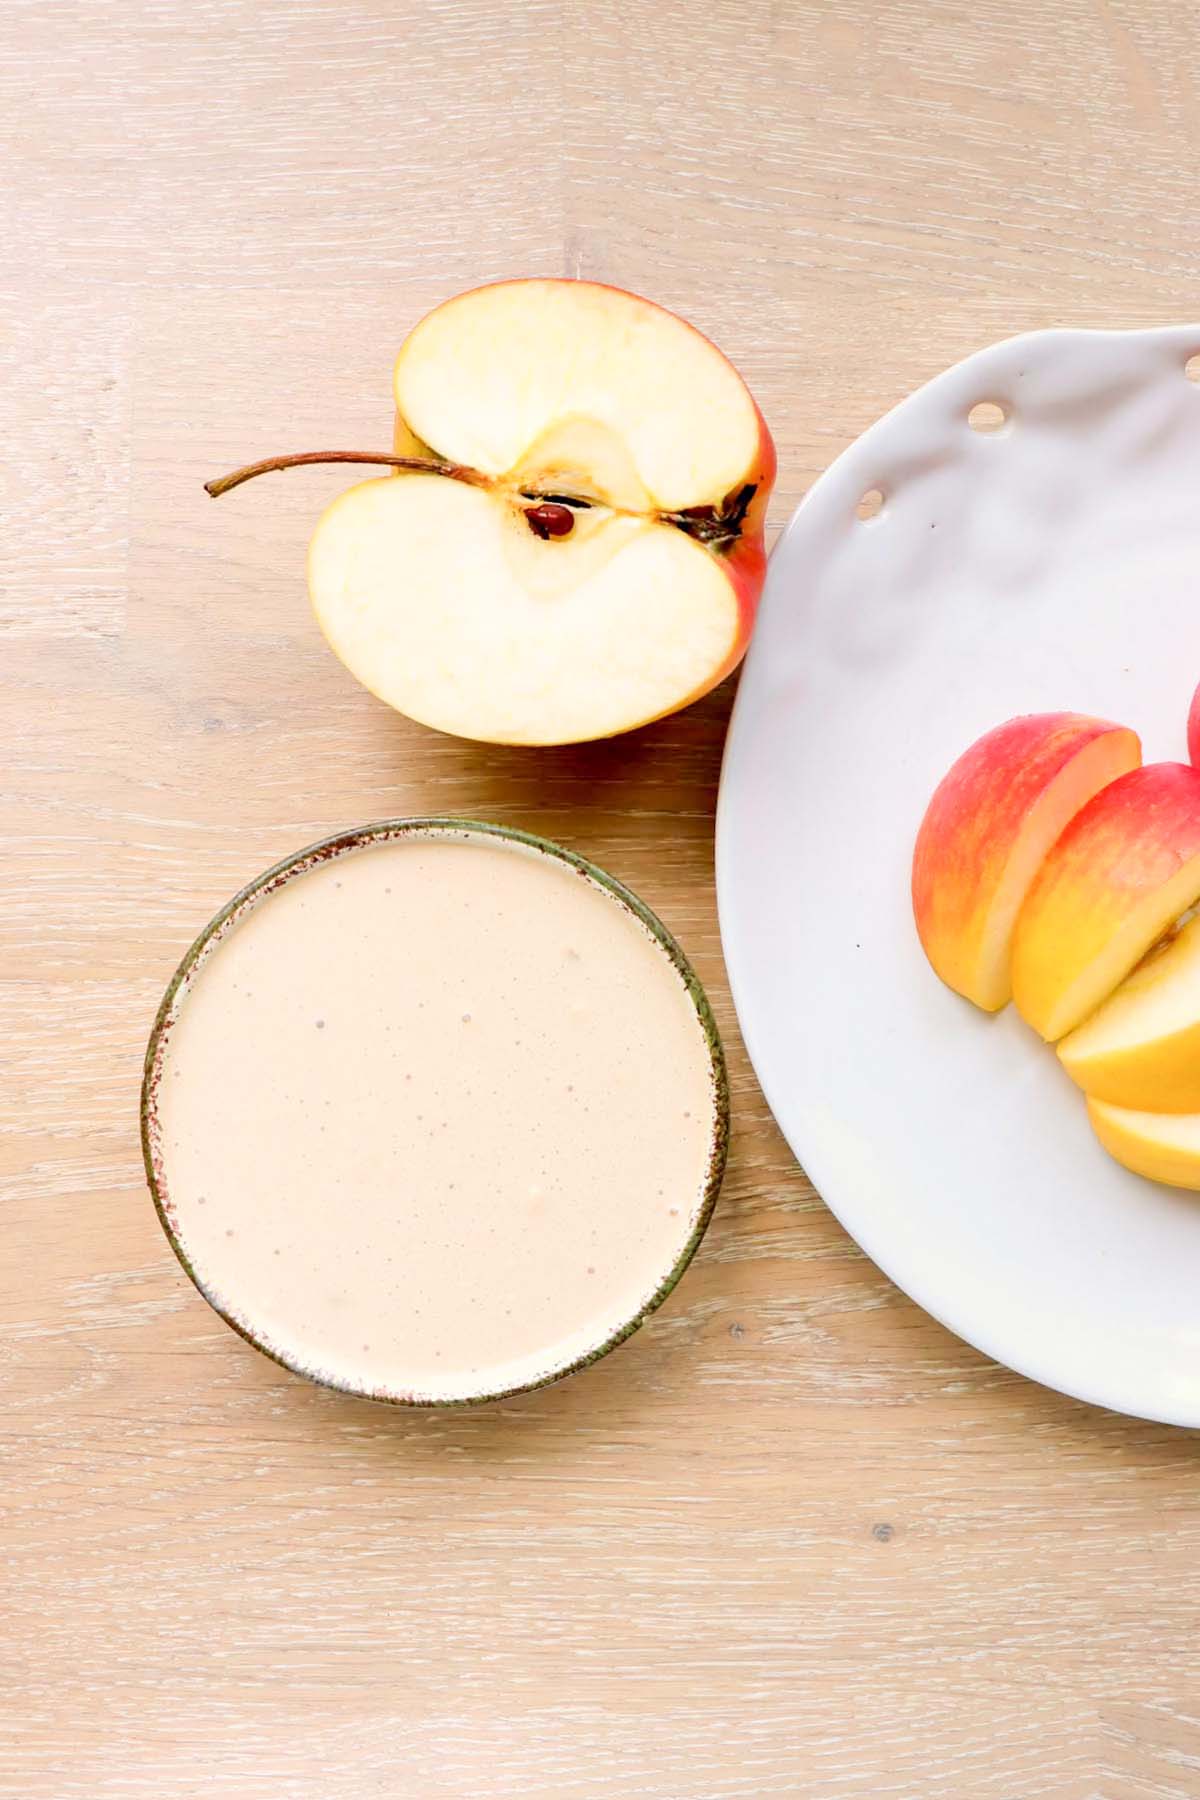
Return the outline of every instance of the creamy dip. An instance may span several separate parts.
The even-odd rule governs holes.
[[[308,1374],[378,1396],[424,1399],[478,1397],[537,1381],[588,1356],[634,1321],[680,1263],[705,1216],[723,1132],[710,1039],[682,974],[642,920],[604,886],[553,854],[501,837],[444,828],[372,839],[310,862],[260,894],[211,939],[178,991],[158,1040],[148,1088],[148,1136],[160,1205],[192,1274],[215,1305],[261,1347]]]

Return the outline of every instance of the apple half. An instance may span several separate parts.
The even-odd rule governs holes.
[[[1153,1181],[1178,1188],[1200,1191],[1200,1113],[1166,1113],[1124,1108],[1090,1097],[1087,1106],[1092,1128],[1103,1147],[1117,1161],[1132,1172]]]
[[[446,302],[420,322],[401,348],[395,368],[396,442],[391,455],[325,453],[273,460],[209,486],[218,493],[253,472],[316,460],[380,461],[394,471],[342,493],[317,523],[308,558],[309,589],[317,621],[336,654],[370,691],[414,720],[463,737],[514,744],[555,744],[611,736],[667,714],[702,696],[735,668],[746,648],[765,573],[764,518],[775,471],[774,447],[760,412],[737,371],[705,337],[664,308],[617,289],[586,282],[535,278],[486,286]]]
[[[1123,1108],[1174,1113],[1200,1113],[1200,918],[1194,918],[1136,969],[1092,1015],[1058,1044],[1057,1053],[1069,1076],[1090,1096]]]
[[[1135,732],[1104,720],[1067,712],[1019,716],[985,734],[954,763],[933,794],[917,835],[912,868],[912,901],[918,935],[932,967],[946,984],[987,1011],[1000,1010],[1011,997],[1010,955],[1013,930],[1023,901],[1049,850],[1071,819],[1107,785],[1141,763],[1140,744]]]
[[[1200,770],[1180,763],[1159,763],[1131,770],[1098,793],[1071,821],[1046,857],[1021,908],[1013,941],[1013,995],[1018,1011],[1046,1040],[1057,1041],[1091,1015],[1167,932],[1200,898]]]

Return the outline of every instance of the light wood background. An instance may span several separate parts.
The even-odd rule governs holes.
[[[402,335],[431,303],[477,282],[523,271],[593,276],[648,292],[710,331],[750,378],[779,441],[778,525],[823,465],[882,410],[953,359],[1000,336],[1044,324],[1147,325],[1200,315],[1200,14],[1189,0],[290,0],[0,0],[3,845],[0,886],[3,1215],[0,1233],[0,1794],[15,1800],[751,1800],[786,1794],[810,1800],[1170,1800],[1200,1795],[1200,1445],[1192,1435],[1103,1414],[1033,1387],[962,1346],[887,1284],[832,1221],[774,1130],[739,1043],[722,971],[712,900],[711,823],[731,686],[677,719],[612,745],[546,753],[471,748],[405,724],[361,692],[322,646],[305,606],[303,546],[337,472],[297,472],[209,503],[201,479],[270,450],[389,442],[389,364]],[[251,1352],[212,1316],[178,1271],[144,1193],[135,1128],[141,1052],[161,987],[199,924],[251,872],[324,831],[377,815],[460,810],[549,832],[604,862],[662,911],[707,979],[731,1051],[737,1142],[720,1211],[696,1265],[660,1316],[604,1365],[551,1391],[467,1415],[397,1413],[309,1388]]]

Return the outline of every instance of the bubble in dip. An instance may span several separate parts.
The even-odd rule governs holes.
[[[374,1398],[427,1404],[489,1398],[550,1380],[591,1360],[629,1334],[680,1277],[708,1220],[723,1170],[727,1117],[724,1065],[708,1006],[683,956],[653,915],[608,876],[540,839],[459,821],[403,821],[358,831],[305,852],[261,878],[209,927],[175,976],[151,1041],[142,1106],[147,1165],[162,1220],[185,1267],[214,1307],[254,1344],[301,1374]]]

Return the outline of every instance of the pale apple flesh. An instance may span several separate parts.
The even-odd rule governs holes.
[[[377,697],[424,724],[464,737],[510,743],[554,743],[607,736],[670,711],[731,669],[744,639],[737,593],[717,559],[685,534],[650,520],[602,512],[584,513],[568,540],[539,541],[517,512],[481,490],[434,477],[415,475],[360,484],[343,494],[322,517],[309,552],[309,584],[317,620],[335,653]]]
[[[745,651],[765,571],[763,517],[776,465],[768,432],[743,381],[713,345],[671,313],[620,291],[582,282],[533,281],[498,284],[448,302],[419,324],[401,350],[396,369],[397,454],[426,456],[473,472],[470,482],[405,472],[349,490],[320,519],[309,552],[309,585],[316,617],[333,649],[365,686],[400,711],[438,729],[473,738],[518,744],[552,744],[608,736],[656,719],[700,697],[732,671]],[[539,535],[531,509],[545,496],[568,512],[565,532]]]
[[[1011,939],[1021,905],[1046,855],[1069,821],[1105,786],[1140,762],[1140,744],[1134,732],[1103,720],[1066,712],[1020,716],[984,735],[959,758],[934,792],[918,833],[911,875],[914,916],[923,949],[937,974],[946,984],[987,1011],[999,1010],[1011,997]]]
[[[1108,1153],[1130,1171],[1152,1181],[1187,1190],[1200,1191],[1200,1113],[1169,1113],[1123,1108],[1095,1098],[1088,1098],[1088,1114],[1095,1135]]]
[[[1095,1013],[1057,1045],[1058,1054],[1068,1074],[1087,1094],[1120,1107],[1174,1113],[1200,1112],[1200,919],[1193,919],[1137,968]]]
[[[1200,899],[1200,772],[1184,764],[1160,763],[1132,770],[1101,791],[1074,818],[1050,850],[1021,908],[1013,941],[1013,996],[1019,1012],[1045,1039],[1055,1042],[1089,1017],[1176,922]]]
[[[762,461],[762,420],[744,383],[721,353],[695,329],[655,304],[605,285],[576,281],[526,279],[479,288],[442,304],[416,326],[397,355],[394,383],[397,412],[417,439],[442,456],[491,476],[552,486],[638,512],[672,511],[719,502],[750,478]]]

